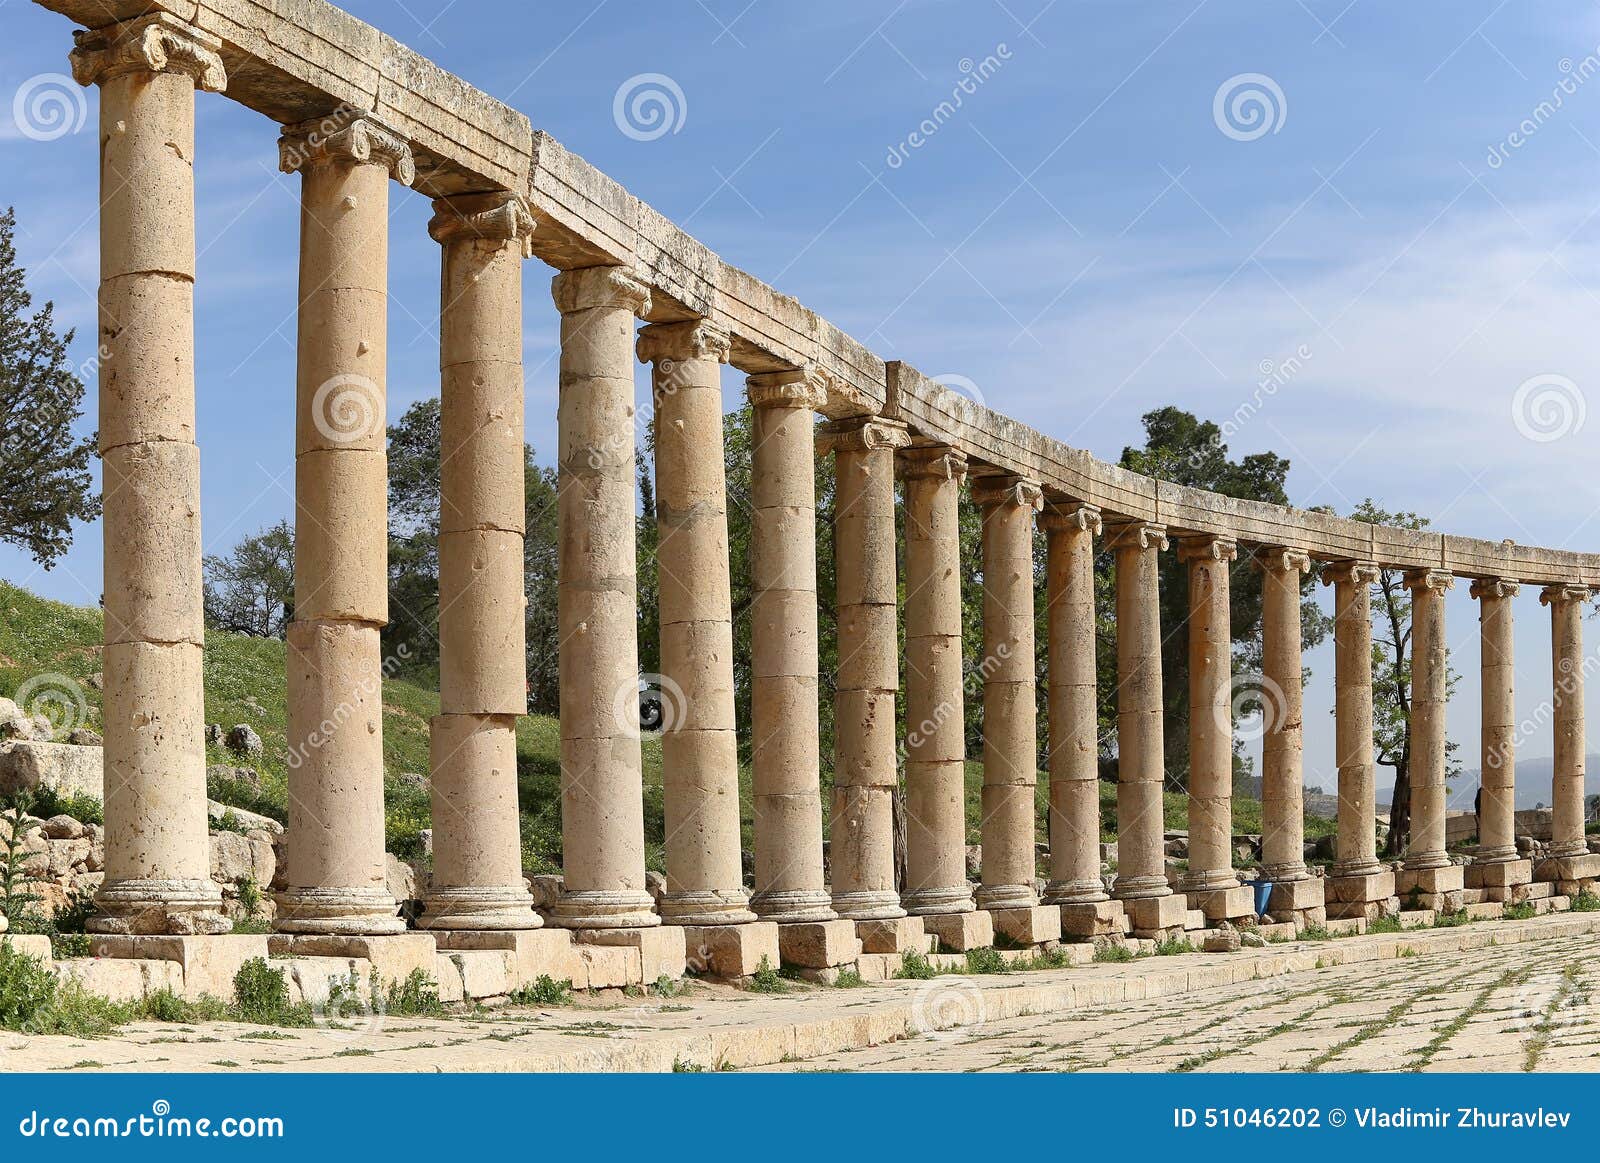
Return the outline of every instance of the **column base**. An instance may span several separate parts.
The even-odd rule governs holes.
[[[779,926],[776,922],[760,921],[738,924],[706,926],[684,926],[682,930],[686,945],[687,967],[690,972],[729,980],[749,977],[764,967],[776,972],[781,963]]]
[[[849,920],[837,919],[828,921],[780,924],[778,936],[781,962],[788,965],[819,970],[855,964],[862,951],[862,944],[857,936],[855,923]]]
[[[1172,892],[1165,875],[1150,875],[1135,877],[1117,877],[1113,883],[1111,896],[1115,899],[1127,901],[1164,897]]]
[[[1258,879],[1276,884],[1305,881],[1312,879],[1306,865],[1298,861],[1277,865],[1262,864],[1258,870]]]
[[[861,942],[864,953],[884,953],[927,952],[927,940],[923,918],[904,916],[899,918],[856,921],[856,933]]]
[[[429,893],[425,900],[424,913],[417,925],[426,930],[521,930],[542,928],[543,920],[532,910],[532,897],[522,885],[510,886],[441,888]]]
[[[1276,921],[1285,921],[1310,910],[1323,909],[1325,905],[1324,883],[1320,878],[1307,878],[1283,882],[1273,881],[1267,909],[1269,915]]]
[[[1253,888],[1235,884],[1235,886],[1198,890],[1185,890],[1184,894],[1189,908],[1201,910],[1208,921],[1252,919],[1256,917]]]
[[[221,888],[209,880],[125,879],[103,885],[94,895],[94,904],[100,913],[89,918],[85,926],[90,932],[123,935],[216,935],[230,932],[233,924],[222,914]]]
[[[995,927],[992,914],[987,911],[974,909],[966,912],[951,912],[921,915],[925,932],[937,938],[939,952],[965,952],[972,949],[993,946],[995,937]]]
[[[718,926],[747,924],[757,920],[756,914],[750,910],[747,894],[741,889],[729,891],[711,890],[697,890],[663,894],[657,903],[662,924],[683,926]]]
[[[1404,868],[1396,874],[1396,894],[1403,898],[1416,898],[1420,907],[1437,911],[1452,912],[1463,906],[1462,894],[1465,886],[1465,866],[1447,864],[1421,869]]]
[[[923,916],[952,915],[971,913],[975,908],[972,886],[964,884],[940,888],[926,888],[904,893],[901,898],[902,907],[910,914]]]
[[[1488,899],[1506,900],[1505,891],[1533,883],[1533,862],[1522,858],[1471,864],[1464,869],[1464,883],[1466,888],[1482,890]],[[1500,890],[1499,895],[1492,895],[1496,890]]]
[[[1092,879],[1049,881],[1040,897],[1041,904],[1061,906],[1098,903],[1110,899],[1100,878]]]
[[[1032,946],[1059,941],[1061,937],[1061,914],[1059,906],[1036,905],[1031,907],[996,909],[989,910],[995,933],[1016,946]]]
[[[1600,854],[1585,853],[1580,855],[1566,855],[1550,857],[1539,861],[1534,867],[1534,881],[1574,885],[1600,878]]]
[[[832,894],[833,909],[838,917],[856,921],[891,920],[907,916],[905,909],[901,906],[898,894],[892,891],[856,891]]]
[[[398,915],[399,904],[384,890],[354,887],[342,888],[293,888],[274,894],[278,912],[273,928],[280,933],[344,935],[349,936],[400,934],[406,931],[406,921]]]
[[[1354,919],[1371,921],[1385,915],[1398,915],[1399,901],[1395,891],[1395,874],[1391,871],[1381,871],[1373,874],[1330,876],[1324,879],[1324,889],[1326,914],[1328,918],[1341,920]]]
[[[1061,917],[1061,929],[1064,937],[1076,940],[1091,940],[1095,938],[1123,934],[1126,917],[1125,903],[1117,900],[1104,899],[1097,901],[1070,903],[1059,906]]]
[[[1192,870],[1181,877],[1177,886],[1177,891],[1192,896],[1239,888],[1240,882],[1231,869],[1226,871],[1197,871]]]
[[[1132,924],[1133,934],[1138,937],[1162,937],[1168,935],[1174,930],[1184,930],[1187,921],[1188,903],[1185,895],[1169,893],[1163,896],[1146,896],[1123,901],[1127,916]]]
[[[652,983],[663,976],[673,979],[684,977],[687,967],[687,950],[684,927],[675,926],[582,929],[573,935],[578,944],[619,947],[638,951],[643,982]]]
[[[635,890],[563,890],[551,910],[549,923],[555,927],[579,930],[597,930],[659,927],[661,919],[654,911],[655,902],[646,892]]]
[[[1029,909],[1039,905],[1039,899],[1031,884],[1011,884],[1007,885],[980,885],[976,892],[976,907],[991,912],[1006,910]]]
[[[749,907],[759,919],[783,924],[831,921],[837,919],[829,894],[821,890],[774,890],[754,894],[749,900]]]

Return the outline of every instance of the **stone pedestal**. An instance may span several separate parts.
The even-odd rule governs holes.
[[[764,921],[728,925],[683,927],[689,971],[696,974],[732,980],[748,977],[765,967],[776,972],[781,961],[778,923]]]
[[[1593,891],[1595,882],[1600,879],[1600,854],[1586,854],[1577,856],[1555,857],[1541,860],[1534,865],[1534,879],[1539,882],[1548,882],[1557,886],[1557,891],[1565,895],[1573,895],[1586,889]]]
[[[1320,878],[1308,877],[1301,880],[1274,883],[1270,895],[1267,912],[1276,920],[1283,921],[1310,911],[1323,909],[1325,904],[1324,881]]]
[[[1463,866],[1448,864],[1442,866],[1423,869],[1405,868],[1395,874],[1395,893],[1407,908],[1414,907],[1446,913],[1459,911],[1464,903],[1465,871]]]
[[[747,389],[752,408],[752,578],[751,639],[755,891],[749,905],[758,916],[778,922],[829,921],[835,917],[824,879],[818,716],[818,613],[816,587],[815,443],[813,414],[827,403],[826,379],[812,368],[749,376]]]
[[[681,978],[687,970],[687,945],[684,927],[674,926],[593,929],[584,929],[574,932],[574,939],[580,945],[624,948],[638,952],[643,983],[652,983],[663,976],[673,979]]]
[[[982,910],[964,912],[922,915],[924,931],[937,939],[939,952],[964,952],[972,949],[992,946],[995,942],[995,925],[990,912]]]
[[[729,337],[702,320],[648,326],[639,333],[636,353],[653,368],[661,676],[666,715],[661,734],[667,884],[657,906],[666,923],[699,926],[741,923],[754,920],[742,882],[737,739],[733,693],[733,654],[720,365],[728,359]]]
[[[193,175],[195,90],[220,91],[227,84],[217,38],[163,13],[76,34],[71,67],[79,84],[100,86],[99,448],[103,467],[105,874],[89,929],[109,933],[221,933],[229,929],[210,870],[206,809],[199,452],[196,444],[193,332],[195,249]]]
[[[863,952],[887,954],[913,951],[925,952],[927,943],[924,922],[922,917],[903,916],[899,918],[856,921],[857,938],[861,941]]]
[[[839,919],[830,921],[780,924],[778,937],[782,964],[820,970],[855,964],[862,951],[862,943],[857,935],[856,922]]]
[[[1122,902],[1132,925],[1134,935],[1142,938],[1161,937],[1185,928],[1189,911],[1186,899],[1183,895],[1170,893],[1162,896],[1127,899]]]
[[[164,935],[98,935],[92,941],[90,952],[95,958],[173,961],[180,966],[182,977],[181,995],[185,1000],[198,1001],[207,997],[229,1000],[234,997],[234,979],[246,961],[270,956],[268,935],[211,934],[202,936]],[[50,956],[47,938],[43,954]]]
[[[1400,904],[1396,892],[1396,881],[1394,872],[1386,870],[1367,875],[1329,876],[1323,880],[1326,914],[1331,919],[1347,919],[1356,918],[1371,921],[1381,916],[1398,914]]]
[[[996,936],[1015,946],[1032,946],[1060,940],[1062,934],[1060,906],[1037,905],[1025,908],[994,909],[989,911]]]
[[[1062,934],[1064,939],[1081,940],[1124,933],[1126,916],[1124,901],[1108,900],[1060,905]]]
[[[1466,888],[1481,890],[1485,900],[1516,903],[1517,890],[1532,883],[1534,870],[1532,860],[1517,859],[1469,865],[1464,869],[1464,884]]]
[[[564,889],[552,912],[552,924],[583,930],[659,925],[645,881],[638,681],[634,456],[636,433],[633,369],[634,317],[648,310],[649,289],[621,268],[612,266],[565,271],[554,278],[552,290],[561,318],[558,521],[560,529],[560,667],[563,865]]]
[[[965,457],[947,447],[908,448],[899,455],[900,476],[905,490],[906,649],[906,883],[902,904],[911,913],[924,916],[967,913],[974,909],[972,889],[966,878],[964,693],[960,543],[958,500],[966,469]]]
[[[551,929],[492,930],[444,930],[433,933],[439,952],[499,951],[507,956],[511,969],[513,989],[536,983],[542,975],[557,981],[571,981],[575,988],[587,988],[588,981],[570,930]]]
[[[1254,919],[1256,915],[1253,889],[1246,885],[1236,885],[1235,887],[1196,891],[1188,889],[1184,894],[1190,909],[1197,909],[1203,912],[1208,922]]]

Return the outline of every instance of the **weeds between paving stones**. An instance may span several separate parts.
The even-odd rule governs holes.
[[[1420,1072],[1454,1035],[1464,1029],[1469,1022],[1486,1008],[1490,997],[1499,989],[1525,982],[1532,973],[1530,968],[1508,970],[1477,993],[1469,1004],[1450,1021],[1438,1029],[1433,1038],[1418,1050],[1413,1060],[1407,1063],[1406,1069],[1413,1072]]]
[[[1579,963],[1574,962],[1567,965],[1555,994],[1541,1012],[1531,1036],[1525,1043],[1523,1070],[1532,1073],[1547,1050],[1554,1027],[1556,1013],[1573,998],[1586,999],[1586,993],[1578,983],[1581,968]]]

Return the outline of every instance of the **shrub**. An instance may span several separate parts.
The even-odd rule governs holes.
[[[291,1013],[288,986],[283,969],[270,967],[264,958],[253,958],[243,964],[234,979],[234,1010],[240,1020],[270,1025],[287,1024],[301,1024],[287,1021]]]
[[[752,991],[763,993],[782,993],[787,991],[788,987],[781,978],[779,972],[771,964],[767,956],[763,955],[754,973],[751,977],[747,987]]]
[[[436,981],[419,968],[414,968],[404,981],[392,986],[388,993],[386,1012],[391,1015],[410,1016],[436,1016],[447,1012],[447,1006],[440,1000]]]
[[[533,984],[521,987],[510,994],[510,999],[513,1004],[525,1006],[549,1007],[573,1004],[572,984],[570,980],[557,980],[547,975],[541,975]]]
[[[917,951],[910,951],[903,955],[901,967],[894,975],[896,979],[917,980],[926,980],[937,976],[937,970],[925,954]]]

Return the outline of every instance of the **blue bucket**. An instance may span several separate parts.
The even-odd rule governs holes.
[[[1273,882],[1263,881],[1255,881],[1252,886],[1254,893],[1254,906],[1256,915],[1259,916],[1267,913],[1273,886]]]

